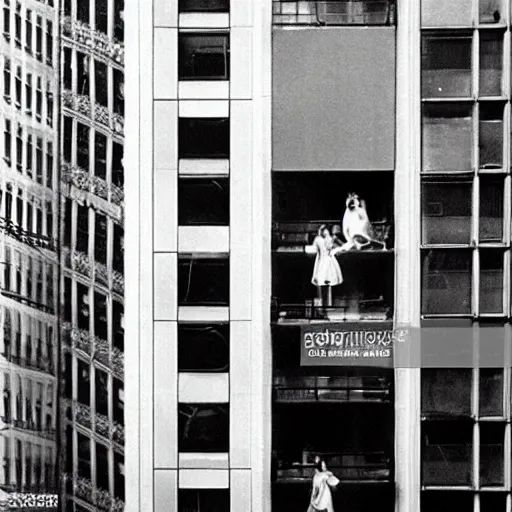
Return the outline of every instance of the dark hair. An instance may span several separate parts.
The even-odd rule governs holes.
[[[317,471],[322,471],[323,469],[323,465],[324,461],[323,459],[319,457],[317,462],[315,464],[315,469],[319,470]]]

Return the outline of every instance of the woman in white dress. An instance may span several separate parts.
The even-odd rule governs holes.
[[[342,273],[337,260],[331,253],[333,246],[333,240],[326,225],[321,225],[319,228],[313,243],[316,249],[316,257],[313,271],[312,284],[318,287],[319,297],[323,303],[323,296],[322,289],[325,287],[331,287],[340,285],[343,281]],[[328,289],[327,300],[327,305],[330,306],[331,298],[330,289]]]
[[[326,463],[321,459],[317,458],[315,465],[315,473],[313,477],[313,487],[308,512],[334,512],[332,496],[331,490],[331,486],[335,487],[340,482],[333,474],[333,473],[327,470]]]

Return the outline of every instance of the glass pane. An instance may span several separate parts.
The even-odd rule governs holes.
[[[461,512],[473,512],[474,503],[473,502],[474,496],[472,492],[456,491],[449,491],[444,490],[440,491],[421,491],[421,512],[452,512],[456,511]]]
[[[480,493],[480,512],[505,512],[506,510],[507,493],[488,492]]]
[[[213,79],[220,80],[229,80],[229,36],[226,34],[180,34],[179,39],[179,79],[209,80]]]
[[[488,168],[492,169],[501,168],[503,164],[503,105],[490,103],[482,103],[480,109],[479,140],[480,168]]]
[[[484,417],[501,416],[503,415],[503,370],[499,369],[485,368],[481,368],[480,371],[479,394],[479,400],[480,416]]]
[[[229,512],[230,508],[230,497],[228,489],[179,489],[178,494],[178,512]]]
[[[423,27],[436,27],[471,26],[472,20],[472,0],[451,0],[447,2],[443,0],[422,0],[421,5],[421,22]]]
[[[178,183],[178,209],[179,225],[221,225],[225,226],[229,225],[229,178],[224,179],[180,179]]]
[[[469,97],[471,93],[471,37],[424,36],[422,50],[422,97],[426,98],[447,97]]]
[[[489,423],[480,423],[480,486],[494,486],[503,485],[504,481],[504,435],[505,429],[503,424]]]
[[[181,324],[178,328],[178,368],[180,372],[226,372],[229,368],[229,325],[225,324],[199,324],[195,325],[187,324]]]
[[[422,433],[423,485],[470,485],[472,480],[472,456],[473,424],[468,422],[448,421],[437,421],[433,422],[422,422]]]
[[[480,23],[499,23],[500,21],[504,22],[503,15],[502,4],[502,0],[479,0],[479,19]]]
[[[472,199],[472,184],[468,182],[450,182],[438,183],[424,182],[422,186],[422,244],[469,244],[471,233]]]
[[[500,243],[503,239],[503,214],[504,188],[503,180],[480,175],[480,206],[479,233],[480,243]]]
[[[178,448],[180,452],[212,452],[216,453],[229,451],[229,404],[179,404],[178,430],[179,430]]]
[[[194,305],[229,306],[229,262],[228,258],[219,258],[201,259],[187,258],[183,257],[178,260],[178,300],[180,305]]]
[[[482,250],[480,253],[480,313],[503,313],[503,253],[499,251]]]
[[[502,94],[503,49],[503,33],[487,32],[480,32],[480,96],[498,96]]]
[[[431,250],[423,253],[422,290],[422,314],[469,314],[471,310],[471,279],[472,255],[470,251],[464,250]]]
[[[179,118],[179,158],[229,158],[230,140],[230,126],[229,119],[218,118],[220,119]]]
[[[229,0],[179,0],[178,6],[179,8],[179,12],[229,12]]]
[[[468,105],[459,105],[451,103],[442,103],[438,104],[428,104],[423,107],[423,127],[422,142],[423,170],[444,172],[451,171],[467,171],[472,169],[472,143],[473,139],[472,118],[472,107]]]
[[[423,369],[421,373],[422,389],[422,415],[469,415],[471,412],[471,394],[472,372],[470,369]],[[471,343],[470,339],[467,343]]]

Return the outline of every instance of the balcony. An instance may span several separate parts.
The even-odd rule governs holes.
[[[86,277],[90,278],[92,275],[92,271],[93,265],[91,259],[84,253],[76,251],[72,251],[68,248],[63,248],[63,262],[66,267]]]
[[[10,354],[2,354],[6,359],[7,361],[20,367],[25,368],[31,370],[40,371],[54,376],[54,365],[52,360],[42,356],[37,357],[35,360],[23,357]]]
[[[113,112],[103,105],[97,104],[92,104],[88,96],[80,95],[65,89],[62,93],[62,106],[66,109],[68,109],[91,120],[99,124],[108,130],[119,136],[124,136],[124,120],[123,116]]]
[[[112,286],[113,290],[121,295],[124,295],[124,275],[121,273],[117,271],[113,270],[112,273]]]
[[[62,326],[65,334],[64,337],[65,342],[70,342],[70,347],[76,349],[80,350],[90,356],[92,352],[92,344],[91,337],[89,331],[73,328],[71,324],[66,323]]]
[[[41,428],[35,424],[35,423],[32,419],[28,420],[24,420],[7,417],[1,417],[1,419],[6,425],[10,425],[13,429],[21,430],[46,439],[51,440],[55,440],[55,429],[49,428]]]
[[[94,30],[87,24],[77,20],[74,20],[69,17],[64,17],[61,22],[62,26],[62,33],[64,38],[70,40],[83,48],[87,52],[102,58],[110,60],[120,66],[124,66],[124,43],[108,37],[107,34]]]
[[[70,184],[83,191],[91,193],[109,202],[109,191],[110,193],[110,199],[113,204],[122,208],[124,199],[124,193],[122,189],[112,184],[109,186],[106,181],[94,175],[91,175],[88,171],[77,166],[73,166],[67,162],[63,162],[61,170],[61,176],[64,183]]]
[[[124,426],[114,421],[109,421],[108,417],[98,413],[94,414],[90,407],[75,401],[67,403],[73,407],[74,413],[74,418],[75,422],[85,428],[94,432],[98,435],[111,442],[114,442],[121,445],[124,445]]]
[[[273,25],[307,25],[330,26],[391,26],[396,24],[395,0],[332,0],[328,1],[322,0],[273,0]]]
[[[24,305],[30,308],[33,308],[50,315],[53,315],[55,312],[54,306],[41,303],[34,301],[30,298],[19,293],[4,289],[0,289],[0,295]]]
[[[52,252],[56,252],[56,243],[52,238],[41,235],[40,234],[27,231],[16,225],[10,220],[4,218],[0,218],[0,230],[4,231],[6,235],[11,237],[21,243],[23,243],[35,249],[44,249]]]
[[[89,479],[78,476],[73,478],[71,475],[67,475],[67,479],[73,479],[73,488],[75,496],[90,504],[95,506],[102,510],[108,510],[112,512],[120,512],[124,510],[124,502],[115,497],[112,496],[110,492],[103,489],[95,488]]]

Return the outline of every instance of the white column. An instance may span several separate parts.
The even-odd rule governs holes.
[[[420,241],[420,140],[421,118],[420,83],[420,0],[397,1],[398,12],[397,35],[396,160],[395,183],[396,261],[396,304],[395,309],[396,325],[418,328],[420,320],[421,282],[419,249]],[[417,363],[410,355],[415,353],[414,347],[405,344],[400,347],[399,359],[395,373],[396,404],[395,409],[395,476],[397,488],[395,510],[399,512],[419,512],[420,508],[420,382],[420,370]]]

